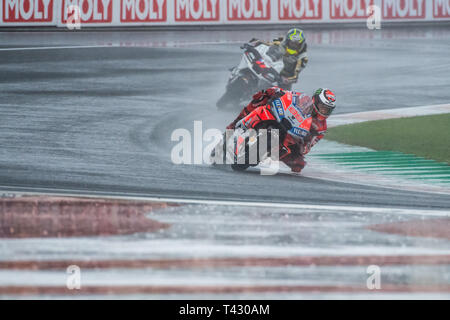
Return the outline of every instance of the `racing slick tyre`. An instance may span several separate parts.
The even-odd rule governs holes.
[[[226,91],[222,96],[217,102],[216,105],[218,109],[224,109],[227,107],[233,107],[238,108],[240,105],[240,99],[244,96],[244,92],[241,91],[249,85],[240,77],[234,81],[228,84]]]

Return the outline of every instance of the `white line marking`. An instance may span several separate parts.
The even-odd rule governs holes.
[[[414,215],[429,215],[441,217],[450,217],[450,210],[411,209],[405,208],[360,207],[340,205],[326,205],[294,203],[254,202],[248,201],[226,200],[211,200],[193,199],[171,198],[144,196],[139,196],[135,195],[131,196],[126,196],[120,193],[114,192],[107,192],[111,195],[104,195],[99,192],[89,190],[89,194],[83,194],[83,190],[59,189],[32,188],[0,186],[0,192],[11,193],[9,189],[13,188],[15,189],[36,190],[36,192],[27,191],[15,192],[20,195],[37,196],[72,197],[82,198],[110,199],[159,202],[181,204],[197,204],[212,205],[233,206],[256,207],[267,207],[293,209],[322,210],[333,211],[346,211],[362,213],[384,213]],[[7,190],[2,191],[3,187]],[[42,190],[50,190],[45,192]]]
[[[72,49],[79,49],[102,48],[176,48],[193,46],[206,45],[236,44],[241,44],[243,41],[219,41],[215,42],[171,42],[167,43],[163,46],[156,43],[155,45],[122,45],[117,43],[108,45],[84,45],[62,46],[57,46],[35,47],[24,47],[4,48],[0,48],[0,51],[21,51],[44,50]]]

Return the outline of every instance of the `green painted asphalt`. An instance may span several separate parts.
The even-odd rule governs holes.
[[[314,157],[348,167],[354,170],[393,176],[402,177],[409,179],[430,181],[447,183],[450,182],[450,166],[446,163],[441,163],[436,161],[423,158],[410,154],[404,154],[399,152],[385,151],[371,151],[367,152],[361,152],[339,153],[311,155]]]

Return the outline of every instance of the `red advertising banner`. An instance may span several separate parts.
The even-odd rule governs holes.
[[[367,9],[372,5],[374,5],[374,0],[329,0],[330,4],[330,19],[355,19],[368,18],[370,14],[367,14]]]
[[[120,9],[120,22],[163,22],[167,21],[167,0],[121,0]]]
[[[424,19],[426,15],[426,1],[430,0],[383,0],[381,9],[383,18],[388,19]]]
[[[69,17],[73,17],[76,13],[74,8],[78,8],[81,23],[111,23],[113,16],[113,0],[62,0],[61,17],[61,23],[67,23]]]
[[[227,0],[227,19],[231,21],[240,20],[254,21],[263,20],[270,20],[271,16],[271,4],[270,0]]]
[[[450,17],[450,0],[433,0],[433,17],[436,18],[446,18]]]
[[[179,22],[180,21],[184,22],[191,21],[220,21],[220,0],[174,0],[175,4],[174,11],[175,17],[175,21]]]
[[[322,1],[310,0],[278,0],[279,12],[279,20],[295,20],[302,19],[317,20],[321,20],[323,15],[322,10]]]
[[[52,22],[53,20],[54,0],[2,0],[3,6],[3,15],[2,13],[3,22],[7,23],[44,22]]]
[[[450,20],[450,0],[0,0],[0,27],[21,26],[45,26],[66,27],[86,24],[91,27],[153,25],[166,26],[180,26],[192,24],[201,25],[219,25],[297,23],[324,23],[360,23],[369,17],[368,8],[373,5],[378,6],[380,10],[382,20],[398,23],[417,21],[435,21]]]

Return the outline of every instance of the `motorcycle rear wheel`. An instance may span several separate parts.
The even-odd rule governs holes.
[[[244,171],[250,167],[250,166],[254,166],[258,165],[260,161],[259,156],[258,157],[258,164],[254,165],[248,163],[249,161],[249,156],[248,137],[245,142],[246,145],[245,150],[246,153],[245,164],[239,164],[235,163],[231,165],[231,168],[235,171]],[[267,130],[274,130],[272,129],[282,130],[280,126],[274,123],[264,123],[257,127],[256,130],[266,129]],[[270,150],[271,146],[271,142],[269,139],[267,142],[267,146]],[[284,134],[282,134],[282,137],[284,137]],[[269,153],[269,158],[270,156],[270,151]],[[258,144],[259,146],[259,142],[258,140]],[[260,137],[257,138],[260,139]]]
[[[244,171],[250,167],[249,165],[245,164],[232,164],[231,167],[233,171],[237,171],[240,172]]]
[[[240,106],[240,102],[248,95],[244,91],[249,85],[242,77],[238,77],[235,81],[228,84],[225,92],[222,96],[217,102],[216,105],[218,109],[224,109],[228,107],[238,109]]]

